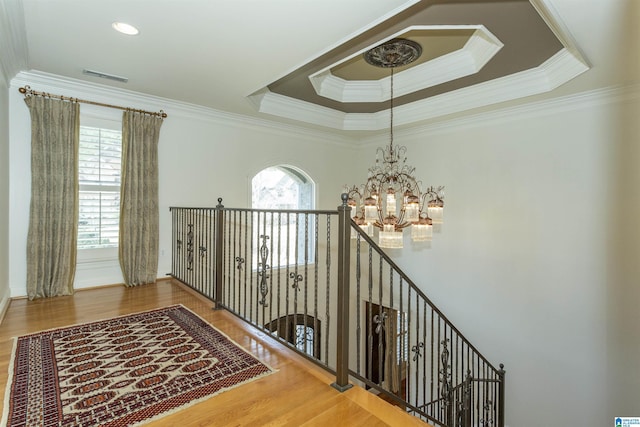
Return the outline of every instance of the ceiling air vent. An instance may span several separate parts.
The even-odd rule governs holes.
[[[120,82],[126,83],[128,82],[128,78],[96,71],[85,69],[83,69],[83,74],[96,77],[112,80]]]

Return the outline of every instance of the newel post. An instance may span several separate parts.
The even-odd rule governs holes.
[[[353,386],[349,382],[349,304],[350,270],[350,234],[351,208],[347,205],[348,195],[344,192],[341,196],[342,200],[342,205],[338,207],[338,274],[337,284],[338,288],[337,293],[337,336],[336,381],[331,385],[342,393]]]
[[[222,204],[222,198],[218,198],[218,204],[215,208],[215,216],[214,249],[214,297],[215,309],[222,309],[223,283],[223,241],[224,219],[224,207]]]
[[[498,427],[504,427],[505,425],[505,376],[506,372],[504,369],[504,364],[500,364],[500,369],[498,372],[499,380],[498,415],[499,420],[498,423]]]

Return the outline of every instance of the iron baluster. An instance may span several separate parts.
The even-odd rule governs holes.
[[[442,346],[441,357],[441,365],[442,367],[440,371],[441,377],[441,383],[440,396],[445,404],[444,410],[445,412],[444,417],[447,425],[451,425],[452,417],[451,418],[452,398],[452,388],[449,380],[451,375],[449,371],[450,367],[448,363],[449,355],[449,351],[447,345],[449,338],[447,338],[441,341]]]
[[[193,224],[187,224],[188,229],[187,236],[187,270],[192,271],[193,269],[193,238],[194,234],[193,229]]]
[[[269,291],[267,280],[270,276],[268,272],[271,268],[267,263],[269,252],[266,242],[269,240],[269,236],[265,235],[258,236],[262,239],[262,244],[259,251],[261,261],[258,264],[258,274],[260,282],[259,285],[259,289],[261,296],[261,300],[258,302],[265,307],[267,307],[269,302],[265,301]]]

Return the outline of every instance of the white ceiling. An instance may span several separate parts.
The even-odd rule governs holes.
[[[26,70],[33,70],[124,89],[238,114],[274,120],[286,120],[273,115],[259,112],[249,96],[334,48],[417,2],[404,0],[41,0],[0,0],[23,4],[24,24],[13,22],[26,39]],[[501,107],[615,86],[637,84],[640,76],[639,55],[640,0],[531,0],[546,9],[561,32],[560,38],[568,41],[590,69],[549,92],[485,107],[478,107],[475,111]],[[113,21],[123,21],[139,27],[140,35],[126,37],[110,28]],[[120,83],[83,75],[84,68],[127,77],[129,83]],[[12,19],[21,20],[18,13]]]

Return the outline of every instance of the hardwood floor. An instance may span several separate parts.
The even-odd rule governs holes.
[[[37,331],[108,318],[175,304],[182,304],[198,314],[256,356],[279,371],[274,374],[220,394],[186,409],[148,424],[154,426],[365,426],[423,426],[427,425],[357,386],[341,394],[329,385],[336,379],[314,364],[297,355],[291,350],[225,311],[213,311],[210,303],[173,280],[163,280],[154,285],[148,285],[131,288],[116,286],[77,291],[74,296],[30,301],[23,299],[12,300],[0,328],[0,402],[4,402],[4,395],[13,337]]]

